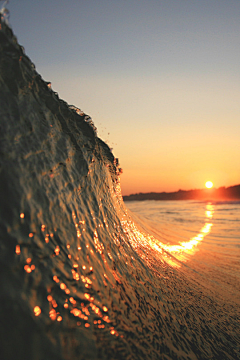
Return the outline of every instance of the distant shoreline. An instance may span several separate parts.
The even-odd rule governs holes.
[[[139,193],[123,196],[123,201],[133,201],[156,200],[210,200],[208,201],[215,200],[240,200],[240,184],[234,186],[228,187],[224,187],[208,189],[181,190],[181,189],[176,192],[163,192],[159,193],[155,192],[145,193]]]

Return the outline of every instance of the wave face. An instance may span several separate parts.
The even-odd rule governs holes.
[[[1,127],[0,134],[1,240],[0,262],[1,278],[0,317],[1,359],[35,360],[88,359],[237,359],[239,355],[239,312],[233,307],[231,302],[216,296],[208,286],[204,286],[196,272],[173,267],[168,259],[173,258],[167,250],[158,246],[153,236],[147,235],[136,225],[123,203],[120,190],[118,161],[114,157],[108,146],[97,137],[92,121],[78,109],[68,105],[57,96],[40,76],[7,25],[1,21],[0,38],[0,111]]]

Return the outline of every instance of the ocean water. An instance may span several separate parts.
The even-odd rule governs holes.
[[[184,270],[186,266],[194,271],[197,271],[202,277],[214,282],[215,287],[222,296],[232,294],[238,303],[239,295],[240,267],[240,201],[214,201],[210,202],[192,201],[140,201],[126,202],[127,207],[138,217],[138,222],[145,225],[145,231],[153,235],[158,246],[172,256],[170,262],[173,267]]]
[[[119,163],[109,148],[97,135],[97,130],[89,116],[75,106],[66,104],[41,77],[6,23],[1,18],[0,37],[0,185],[1,193],[0,216],[0,360],[84,360],[107,359],[111,360],[190,359],[228,359],[235,360],[240,357],[239,262],[239,203],[159,202],[135,202],[124,204],[121,194]]]

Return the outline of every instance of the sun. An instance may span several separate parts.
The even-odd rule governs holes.
[[[205,184],[206,188],[210,189],[211,188],[213,187],[213,183],[211,181],[207,181]]]

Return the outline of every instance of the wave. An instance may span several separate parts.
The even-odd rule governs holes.
[[[147,224],[138,223],[124,205],[121,194],[119,164],[108,146],[98,136],[92,119],[75,106],[70,106],[59,97],[41,77],[6,23],[1,18],[0,37],[0,116],[1,120],[0,143],[0,175],[1,197],[0,215],[1,247],[0,257],[1,279],[0,317],[1,359],[7,360],[14,359],[72,359],[236,359],[239,355],[239,311],[223,298],[216,296],[214,285],[202,279],[201,275],[190,269],[155,237],[146,233]],[[176,262],[182,267],[175,267]]]

